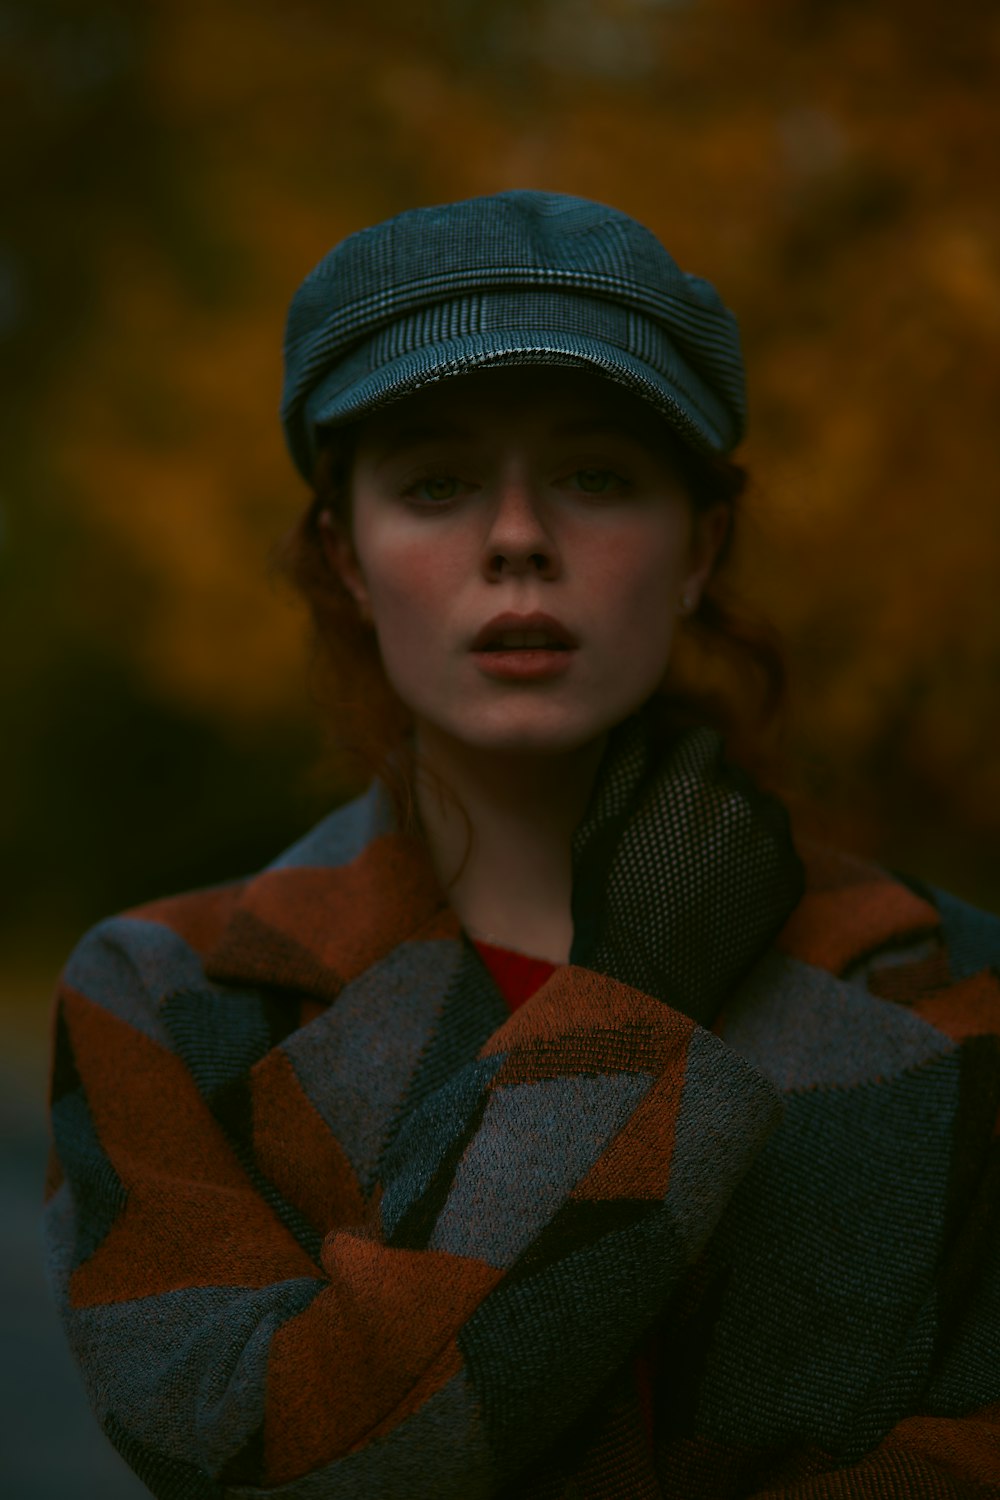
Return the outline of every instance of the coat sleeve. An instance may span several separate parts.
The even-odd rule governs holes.
[[[798,1455],[799,1470],[812,1469],[808,1476],[754,1490],[752,1500],[993,1500],[1000,1491],[1000,1404],[993,1404],[960,1417],[912,1417],[899,1422],[868,1455],[853,1463],[830,1465],[817,1453]]]
[[[737,1493],[759,1500],[936,1500],[993,1500],[1000,1492],[1000,1153],[1000,1117],[993,1132],[986,1117],[981,1140],[982,1169],[975,1171],[963,1209],[943,1247],[932,1292],[914,1316],[904,1350],[894,1351],[894,1381],[885,1381],[879,1394],[887,1407],[900,1406],[907,1383],[917,1383],[909,1407],[866,1452],[851,1459],[826,1453],[818,1446],[796,1446],[779,1459],[768,1482],[740,1484]],[[987,1102],[996,1114],[996,1070],[994,1061],[992,1089],[978,1085],[980,1113]],[[705,1489],[691,1487],[690,1498],[719,1494],[714,1482]],[[981,1056],[970,1061],[967,1068],[987,1072],[990,1060]]]
[[[939,914],[939,930],[913,945],[886,944],[865,954],[855,970],[873,994],[927,1021],[955,1044],[950,1073],[955,1091],[950,1112],[948,1188],[942,1203],[930,1205],[940,1220],[940,1238],[927,1295],[914,1308],[907,1325],[886,1348],[887,1373],[873,1381],[878,1394],[853,1415],[874,1425],[886,1414],[885,1428],[866,1451],[835,1458],[817,1446],[797,1447],[779,1459],[768,1482],[740,1484],[739,1493],[761,1500],[990,1500],[1000,1494],[1000,919],[930,886],[908,883]],[[691,1488],[691,1497],[718,1493],[713,1483],[704,1491]],[[913,1174],[917,1178],[923,1166],[915,1152]]]
[[[45,1217],[50,1277],[71,1345],[104,1431],[155,1495],[180,1500],[271,1495],[294,1500],[381,1500],[432,1492],[442,1500],[494,1495],[585,1409],[705,1245],[733,1190],[781,1116],[780,1096],[763,1076],[707,1030],[643,993],[582,967],[564,967],[472,1057],[404,1115],[373,1192],[361,1193],[338,1138],[292,1087],[282,1092],[282,1049],[265,1050],[250,1072],[262,1074],[273,1105],[260,1141],[254,1115],[244,1136],[261,1149],[242,1152],[219,1120],[253,1116],[257,1094],[179,1055],[146,972],[134,958],[128,918],[96,928],[77,949],[58,992],[52,1084],[53,1168]],[[261,1168],[275,1152],[303,1170],[297,1210]],[[313,1201],[315,1233],[298,1210]]]

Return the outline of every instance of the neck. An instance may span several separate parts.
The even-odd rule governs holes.
[[[571,900],[571,839],[589,800],[607,738],[606,734],[573,751],[550,754],[484,750],[462,744],[425,728],[418,731],[416,747],[421,768],[417,781],[417,803],[434,866],[451,905],[471,936],[560,963],[567,962],[572,939]],[[456,796],[467,814],[472,834],[453,798],[443,794],[437,778]]]

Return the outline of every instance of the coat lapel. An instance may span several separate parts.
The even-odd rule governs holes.
[[[394,829],[387,792],[375,781],[365,793],[337,811],[245,886],[218,940],[205,957],[205,972],[214,981],[243,985],[263,985],[302,992],[327,1003],[398,945],[413,939],[457,939],[461,928],[441,889],[428,853],[420,841]]]
[[[299,1180],[298,1155],[285,1149],[290,1130],[301,1141],[312,1131],[327,1150],[332,1141],[343,1171],[324,1164],[325,1179],[348,1184],[334,1205],[311,1205],[318,1226],[358,1212],[351,1190],[366,1198],[377,1182],[382,1157],[406,1113],[471,1060],[507,1017],[506,1005],[443,893],[424,845],[395,828],[387,792],[375,781],[363,795],[338,810],[245,887],[203,964],[209,980],[248,989],[273,988],[308,995],[324,1004],[320,1013],[294,1030],[252,1067],[250,1081],[256,1150],[267,1150],[270,1176],[293,1202],[304,1204],[309,1195]],[[311,1165],[323,1159],[317,1147]]]
[[[591,798],[573,840],[573,966],[596,971],[665,1002],[709,1027],[720,1003],[777,935],[802,893],[802,873],[783,808],[723,762],[720,737],[702,728],[663,741],[652,707],[633,716],[612,732]],[[462,943],[480,963],[437,879],[428,851],[420,839],[398,830],[385,786],[376,780],[362,796],[337,811],[245,887],[205,965],[209,979],[243,985],[264,985],[305,993],[327,1003],[402,945],[416,941]]]

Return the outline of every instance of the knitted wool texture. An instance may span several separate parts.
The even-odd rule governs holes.
[[[1000,1494],[999,922],[949,897],[838,854],[803,848],[805,892],[779,809],[723,767],[713,738],[698,730],[657,760],[633,721],[614,737],[574,846],[573,955],[512,1015],[440,890],[423,846],[398,832],[377,784],[253,879],[151,904],[94,928],[70,957],[59,991],[52,1087],[54,1147],[46,1223],[51,1281],[72,1347],[103,1429],[156,1496],[178,1500],[269,1495],[285,1500],[588,1496],[594,1500],[982,1496]],[[633,1349],[657,1333],[651,1453],[635,1386]],[[660,878],[679,858],[686,883]]]

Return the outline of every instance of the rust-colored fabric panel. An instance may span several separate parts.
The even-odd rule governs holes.
[[[1000,1013],[1000,980],[991,970],[984,971],[954,984],[947,993],[930,997],[914,1005],[913,1010],[957,1042],[972,1036],[995,1034]]]
[[[867,860],[838,848],[808,839],[795,838],[795,846],[805,868],[806,890],[817,892],[839,891],[871,883],[875,867]]]
[[[299,1028],[307,1026],[327,1009],[327,1002],[304,996],[300,1004],[299,1019]]]
[[[987,1486],[986,1494],[1000,1495],[1000,1404],[991,1404],[956,1420],[942,1417],[916,1416],[905,1419],[888,1433],[876,1453],[882,1450],[906,1449],[925,1458],[931,1463],[960,1480]]]
[[[172,1176],[239,1192],[247,1186],[245,1174],[198,1091],[193,1078],[181,1059],[109,1012],[70,988],[62,991],[63,1010],[76,1061],[94,1124],[104,1149],[126,1188],[147,1180],[152,1169],[161,1180]]]
[[[336,1225],[360,1223],[366,1213],[363,1194],[345,1153],[304,1092],[286,1053],[277,1047],[260,1060],[251,1071],[254,1154],[260,1168],[287,1200],[294,1204],[319,1231],[325,1234]]]
[[[518,1008],[481,1049],[480,1055],[485,1057],[548,1037],[560,1037],[575,1031],[599,1033],[646,1022],[650,1034],[664,1039],[659,1047],[673,1040],[685,1040],[695,1025],[690,1019],[637,990],[609,977],[578,966],[567,965],[558,969],[524,1005]]]
[[[173,930],[200,956],[204,956],[219,940],[243,893],[245,882],[238,882],[212,890],[198,891],[151,901],[131,910],[123,915],[136,919],[159,922]]]
[[[591,1029],[571,1032],[557,1038],[545,1035],[530,1041],[525,1040],[511,1049],[493,1080],[493,1088],[596,1072],[607,1074],[658,1071],[666,1051],[662,1035],[655,1026],[646,1023],[615,1031]]]
[[[570,1195],[575,1199],[640,1199],[661,1200],[667,1192],[675,1139],[675,1129],[685,1075],[686,1049],[678,1048],[676,1055],[667,1063],[666,1070],[640,1103],[623,1129]]]
[[[243,905],[238,905],[228,923],[221,944],[205,958],[205,973],[215,983],[257,984],[297,991],[320,1000],[325,1006],[336,998],[346,982],[343,974],[325,964],[307,947],[294,940],[287,932],[271,929]]]
[[[330,1235],[323,1250],[323,1262],[332,1284],[300,1314],[278,1329],[271,1342],[265,1427],[265,1469],[268,1483],[279,1484],[319,1467],[353,1448],[405,1402],[419,1382],[425,1398],[431,1394],[426,1377],[432,1365],[441,1384],[455,1372],[453,1358],[440,1359],[459,1329],[503,1274],[480,1262],[439,1252],[391,1249],[349,1234]]]
[[[63,991],[63,1009],[77,1064],[99,1141],[127,1192],[126,1207],[99,1248],[73,1275],[70,1292],[75,1305],[118,1301],[194,1285],[263,1285],[286,1277],[317,1275],[317,1268],[255,1191],[180,1059],[75,991]]]
[[[317,1267],[250,1186],[222,1188],[148,1173],[129,1193],[126,1206],[97,1250],[74,1272],[70,1284],[71,1301],[77,1307],[122,1302],[196,1286],[264,1287],[279,1281],[320,1276]]]
[[[887,879],[825,891],[808,890],[777,938],[777,946],[792,957],[836,974],[842,973],[848,966],[884,944],[928,933],[940,926],[940,918],[935,908],[905,887]]]
[[[450,940],[458,938],[463,929],[457,916],[451,908],[441,907],[431,911],[428,917],[410,933],[409,941],[427,942],[437,940]]]
[[[291,867],[267,870],[249,883],[215,949],[208,956],[206,970],[212,977],[314,989],[316,971],[327,970],[341,986],[363,972],[390,948],[412,936],[444,903],[424,849],[414,840],[397,833],[376,838],[355,860],[341,867],[320,869]]]
[[[874,968],[867,976],[867,986],[872,993],[896,1003],[910,1005],[935,992],[947,990],[951,983],[947,954],[942,950],[915,961],[898,963],[889,962],[878,968]]]

